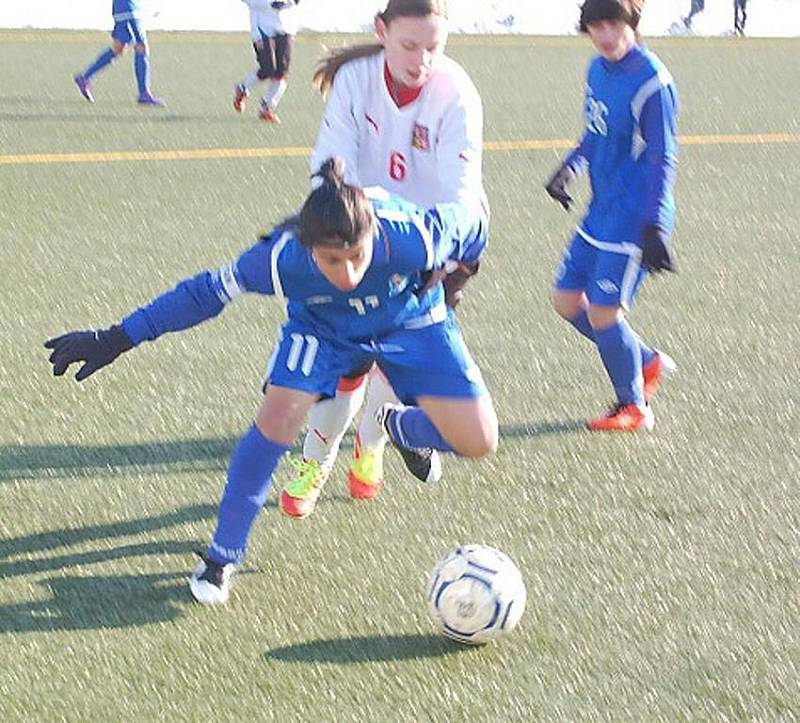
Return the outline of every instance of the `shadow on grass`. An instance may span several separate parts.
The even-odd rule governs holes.
[[[137,444],[83,446],[77,445],[0,445],[0,481],[65,476],[93,476],[100,473],[113,475],[127,473],[134,468],[153,471],[204,471],[224,470],[238,438],[234,437],[180,440]]]
[[[186,574],[165,573],[159,574],[93,575],[71,574],[37,580],[37,584],[48,589],[51,595],[45,599],[0,605],[0,633],[135,627],[174,620],[182,614],[177,603],[190,601],[186,586]],[[191,566],[191,553],[206,546],[193,540],[132,543],[114,546],[107,541],[127,536],[146,534],[157,530],[215,517],[216,505],[204,504],[184,507],[162,515],[73,529],[62,529],[0,541],[0,581],[20,576],[84,568],[89,565],[120,560],[135,560],[156,555],[182,555]],[[53,553],[59,548],[96,542],[95,548],[88,551]]]
[[[177,440],[136,444],[83,446],[79,445],[0,445],[0,484],[4,481],[47,478],[129,474],[131,470],[154,472],[197,472],[223,471],[239,437],[221,437],[216,438]],[[528,422],[500,426],[500,438],[527,439],[585,431],[584,420]],[[352,438],[348,435],[340,447],[345,452],[352,449]],[[298,443],[292,451],[298,454],[301,449]]]
[[[424,634],[407,635],[382,635],[335,639],[323,639],[274,649],[267,652],[264,656],[270,659],[293,663],[304,663],[313,662],[338,664],[391,661],[435,657],[468,653],[476,648],[459,644],[449,640],[440,635]]]
[[[7,562],[0,562],[0,579],[46,572],[57,571],[116,560],[150,556],[151,555],[181,555],[190,560],[194,551],[205,549],[206,544],[195,541],[184,542],[170,541],[124,545],[112,548],[33,559],[18,560]]]
[[[510,425],[500,425],[499,435],[501,439],[506,438],[536,438],[557,435],[581,432],[586,431],[586,420],[565,420],[563,421],[550,421],[526,422]]]
[[[76,576],[43,579],[38,584],[49,589],[51,595],[47,600],[0,605],[0,634],[7,633],[46,631],[108,629],[142,626],[171,621],[182,616],[183,611],[180,605],[190,600],[185,576],[164,573],[144,575]]]
[[[68,528],[44,532],[0,541],[0,559],[40,552],[47,552],[60,548],[92,541],[99,541],[151,532],[157,530],[196,521],[211,519],[216,515],[217,504],[189,505],[162,515],[78,528]],[[27,571],[20,569],[16,574],[36,571],[36,565],[43,565],[42,569],[55,569],[55,566],[49,566],[46,560],[9,563],[0,568],[0,578],[6,568],[31,565],[31,569]],[[104,552],[86,553],[86,555],[97,555],[92,562],[126,556],[115,554],[112,549]],[[64,566],[81,564],[76,560],[70,563],[69,558],[77,558],[81,555],[71,555],[66,557]],[[149,550],[141,554],[159,550],[158,545],[154,543],[154,550]]]

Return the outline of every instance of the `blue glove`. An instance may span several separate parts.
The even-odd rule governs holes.
[[[280,10],[285,9],[289,3],[284,0],[276,0],[270,4],[273,9]]]
[[[53,350],[49,358],[55,376],[62,376],[71,364],[77,362],[85,362],[74,377],[78,381],[82,381],[96,371],[114,361],[119,355],[133,347],[133,343],[121,326],[115,326],[102,330],[75,331],[47,340],[44,344],[45,348]]]
[[[662,271],[674,272],[676,269],[667,234],[658,226],[654,224],[648,224],[643,231],[642,257],[641,266],[652,273],[658,273]]]

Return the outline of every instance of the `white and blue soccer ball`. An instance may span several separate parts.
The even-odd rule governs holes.
[[[526,589],[520,571],[510,557],[495,548],[480,544],[470,544],[456,547],[443,556],[433,568],[427,590],[427,597],[430,614],[443,634],[456,641],[468,644],[483,644],[504,636],[516,626],[524,611],[526,603]]]

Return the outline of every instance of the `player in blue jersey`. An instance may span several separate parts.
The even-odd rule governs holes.
[[[569,210],[572,200],[566,187],[583,169],[588,169],[592,194],[590,205],[564,255],[555,283],[554,306],[558,313],[596,344],[618,399],[611,411],[588,423],[591,430],[630,431],[654,426],[650,401],[663,378],[675,368],[669,356],[648,346],[633,331],[624,317],[648,272],[674,271],[670,240],[675,210],[673,192],[677,160],[677,93],[669,72],[655,55],[640,45],[637,29],[644,0],[586,0],[581,9],[580,28],[589,34],[599,53],[589,65],[584,106],[585,131],[580,141],[545,187],[549,195]]]
[[[747,0],[734,0],[734,33],[740,36],[745,36],[745,27],[747,19]]]
[[[150,91],[150,67],[149,50],[145,31],[141,23],[141,13],[140,0],[112,0],[112,10],[114,27],[111,33],[112,46],[102,51],[90,66],[74,77],[74,81],[85,100],[94,103],[94,97],[91,90],[91,80],[94,75],[107,66],[124,53],[129,44],[134,43],[134,67],[138,90],[138,103],[145,106],[163,107],[166,103]]]
[[[705,7],[705,0],[691,0],[691,4],[689,14],[683,18],[683,20],[685,27],[690,30],[694,16],[704,11]]]
[[[288,315],[269,363],[263,397],[253,425],[240,441],[231,458],[214,537],[191,581],[192,595],[204,605],[227,602],[231,576],[243,558],[250,529],[268,494],[274,469],[300,431],[307,412],[318,398],[334,396],[340,376],[375,361],[386,375],[401,401],[419,406],[384,405],[379,417],[395,445],[407,448],[449,451],[476,458],[494,452],[498,438],[497,418],[480,372],[466,349],[453,315],[446,312],[442,282],[424,283],[427,273],[452,263],[477,261],[486,243],[486,220],[460,204],[442,204],[426,212],[383,191],[370,193],[344,182],[341,159],[328,159],[318,172],[323,182],[309,196],[298,215],[284,222],[230,264],[184,281],[108,329],[67,333],[46,342],[55,375],[61,376],[73,362],[84,362],[75,376],[79,382],[140,343],[196,325],[220,313],[227,303],[246,292],[286,297]]]

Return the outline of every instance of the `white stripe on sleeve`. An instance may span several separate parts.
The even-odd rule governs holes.
[[[278,265],[279,257],[284,247],[292,237],[291,232],[285,231],[273,247],[271,253],[271,260],[270,269],[273,291],[276,296],[284,296]]]

